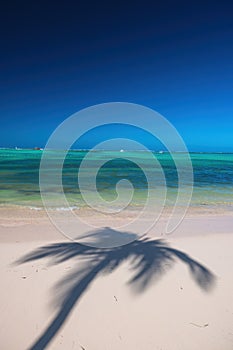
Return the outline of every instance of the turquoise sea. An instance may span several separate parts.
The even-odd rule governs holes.
[[[40,161],[43,150],[0,149],[0,205],[20,205],[38,208],[42,206],[39,184],[39,173]],[[233,206],[233,154],[221,153],[190,153],[194,174],[194,188],[191,206],[227,207],[230,211]],[[145,176],[140,168],[136,164],[138,159],[145,164],[145,167],[150,167],[150,163],[147,152],[141,151],[125,151],[124,155],[129,156],[135,159],[135,163],[122,159],[120,152],[108,151],[97,151],[92,153],[93,167],[96,167],[96,160],[114,158],[100,168],[97,177],[97,188],[102,197],[108,200],[113,200],[116,195],[116,183],[120,180],[126,178],[131,181],[135,190],[135,194],[133,198],[132,205],[140,205],[145,198],[147,193],[147,182]],[[63,170],[63,181],[64,191],[71,206],[80,207],[85,205],[78,187],[77,174],[79,166],[87,151],[69,151],[65,159]],[[165,153],[154,152],[154,155],[160,163],[163,169],[166,179],[168,194],[166,205],[170,204],[177,194],[177,172],[173,161],[170,154]],[[56,158],[60,156],[60,152],[55,151],[51,151],[51,165]],[[48,172],[53,172],[52,165]],[[87,178],[89,173],[92,169],[88,169],[87,174]],[[159,182],[158,184],[158,196],[159,194]],[[178,156],[182,158],[182,154]]]

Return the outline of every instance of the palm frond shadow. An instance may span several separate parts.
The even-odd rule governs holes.
[[[56,304],[57,312],[54,318],[50,324],[29,349],[32,350],[40,350],[45,349],[50,342],[55,336],[69,315],[74,306],[91,284],[99,275],[109,273],[117,269],[122,262],[129,261],[133,277],[127,283],[138,292],[143,292],[149,285],[163,274],[178,261],[182,262],[187,266],[191,276],[199,287],[205,291],[209,291],[214,285],[215,278],[212,272],[201,264],[193,259],[185,253],[169,246],[166,241],[161,239],[153,240],[144,238],[136,240],[129,244],[112,249],[104,249],[87,246],[73,242],[57,243],[45,246],[38,249],[21,258],[17,263],[19,264],[41,259],[46,258],[50,258],[52,264],[58,264],[73,259],[84,260],[84,268],[80,269],[79,265],[55,286]],[[96,245],[98,245],[99,235],[92,234]],[[103,231],[103,237],[107,234],[107,227]]]

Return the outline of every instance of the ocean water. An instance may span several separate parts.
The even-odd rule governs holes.
[[[39,150],[28,150],[0,149],[0,205],[19,205],[34,208],[42,208],[42,203],[40,194],[39,179],[39,170],[41,157],[43,151]],[[116,199],[116,184],[123,179],[128,179],[134,187],[134,195],[132,201],[131,206],[143,205],[146,199],[148,187],[146,176],[137,163],[143,164],[143,169],[151,169],[151,160],[147,152],[131,151],[127,151],[123,153],[114,151],[100,151],[96,152],[91,152],[91,162],[86,170],[87,186],[88,188],[88,179],[97,166],[99,161],[107,162],[99,169],[96,182],[96,186],[99,193],[104,199],[110,201]],[[206,206],[211,207],[226,207],[231,210],[233,206],[233,154],[215,153],[191,153],[190,155],[192,162],[194,175],[193,194],[191,202],[191,206],[196,207]],[[79,188],[77,176],[80,164],[88,151],[69,151],[65,159],[63,169],[63,185],[64,191],[70,206],[77,207],[82,207],[86,205]],[[166,153],[156,153],[155,151],[154,156],[161,166],[166,180],[167,194],[166,206],[173,205],[177,193],[178,177],[175,165],[170,154]],[[51,151],[51,166],[48,170],[48,174],[52,176],[56,173],[56,160],[63,156],[59,151]],[[158,179],[156,195],[159,197],[162,192],[162,184]],[[181,190],[185,192],[191,184],[187,183]],[[122,159],[126,156],[135,160],[135,162]],[[184,155],[180,154],[175,156],[180,157],[181,162]],[[51,196],[56,189],[57,188],[51,188]],[[93,191],[93,199],[95,194]]]

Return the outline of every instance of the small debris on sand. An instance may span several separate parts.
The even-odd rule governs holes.
[[[204,328],[208,326],[210,325],[207,323],[203,325],[201,325],[194,323],[190,322],[190,324],[200,328]]]

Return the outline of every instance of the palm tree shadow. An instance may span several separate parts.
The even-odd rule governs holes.
[[[72,272],[58,283],[55,288],[57,313],[49,325],[29,349],[32,350],[41,350],[45,348],[55,336],[66,320],[74,306],[95,279],[100,275],[104,273],[109,273],[115,270],[125,261],[129,261],[132,272],[132,278],[128,281],[129,285],[139,292],[143,292],[151,283],[162,275],[178,261],[183,262],[188,268],[191,276],[199,287],[205,291],[209,291],[213,287],[215,279],[213,273],[201,264],[190,257],[185,253],[169,246],[166,241],[161,239],[153,240],[146,238],[141,238],[122,246],[104,249],[88,246],[73,242],[57,243],[41,247],[18,260],[18,264],[24,263],[45,258],[50,258],[52,264],[58,264],[71,259],[84,259],[84,268],[80,269],[79,267]],[[102,229],[100,238],[100,230],[96,235],[93,231],[90,235],[93,239],[93,244],[98,246],[99,240],[109,235],[109,228]],[[125,236],[133,234],[125,232]],[[115,231],[117,235],[120,232]]]

